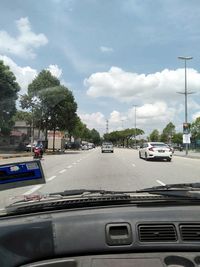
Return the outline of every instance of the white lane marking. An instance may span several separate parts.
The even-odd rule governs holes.
[[[163,186],[167,185],[166,184],[159,180],[157,180],[155,181]]]
[[[23,194],[23,195],[27,195],[31,194],[36,191],[42,187],[42,185],[37,185],[35,186],[31,189]]]
[[[133,162],[132,165],[133,167],[137,167],[136,166]]]
[[[77,163],[78,162],[74,162],[73,165],[76,165]]]
[[[50,181],[56,178],[56,176],[53,176],[49,178],[48,177],[47,181]]]
[[[69,169],[73,167],[74,166],[70,165],[66,167]]]
[[[64,170],[59,171],[60,174],[65,172],[66,170],[67,169],[62,169]]]

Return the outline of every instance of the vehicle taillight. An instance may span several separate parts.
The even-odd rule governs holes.
[[[148,151],[154,151],[153,147],[152,147],[148,149],[150,150]]]

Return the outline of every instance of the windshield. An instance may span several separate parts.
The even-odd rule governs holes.
[[[11,189],[2,190],[1,183],[6,173],[0,171],[0,209],[24,197],[39,194],[43,195],[70,190],[86,189],[91,190],[132,191],[175,183],[198,183],[200,179],[200,63],[199,51],[200,1],[167,1],[157,0],[153,1],[89,0],[45,0],[41,1],[29,0],[1,0],[0,9],[0,165],[17,162],[40,161],[44,171],[45,183],[17,187],[11,184]]]

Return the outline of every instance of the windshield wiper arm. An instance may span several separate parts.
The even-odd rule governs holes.
[[[122,194],[127,195],[127,193],[122,191],[115,191],[105,190],[89,189],[75,189],[71,190],[67,190],[59,192],[54,193],[50,193],[49,196],[53,196],[57,195],[62,196],[72,196],[88,194],[97,194],[104,195],[109,194],[113,195]]]
[[[167,196],[183,197],[200,199],[200,183],[181,183],[179,184],[169,184],[161,186],[157,186],[149,188],[145,188],[140,190],[137,190],[138,193],[145,193],[162,195]]]

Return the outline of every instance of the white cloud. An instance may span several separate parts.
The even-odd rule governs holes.
[[[21,88],[20,94],[22,94],[26,93],[27,89],[28,86],[37,75],[37,70],[34,69],[29,66],[21,67],[18,65],[10,58],[9,57],[0,55],[0,60],[3,60],[5,65],[9,66],[11,71],[13,72],[15,76],[17,81]]]
[[[6,56],[0,55],[0,60],[3,60],[4,64],[10,67],[10,69],[14,74],[19,85],[20,85],[21,89],[20,94],[28,93],[27,92],[27,90],[28,86],[38,74],[38,72],[37,70],[32,68],[29,66],[22,67],[18,65],[10,58]],[[56,65],[51,64],[47,69],[56,77],[59,78],[62,74],[62,69],[61,69]],[[61,84],[68,85],[70,85],[63,80],[61,80]]]
[[[89,129],[93,129],[94,128],[98,130],[99,132],[103,133],[103,132],[105,133],[106,124],[106,120],[104,115],[100,112],[95,112],[97,113],[90,113],[92,114],[86,113],[80,113],[79,115],[82,121],[86,124]]]
[[[167,122],[168,124],[171,120],[173,123],[176,110],[172,108],[168,107],[168,105],[164,102],[157,102],[150,104],[145,104],[137,108],[136,113],[136,117],[137,127],[142,129],[148,134],[154,129],[162,130],[166,126]],[[134,107],[125,112],[121,112],[114,110],[110,113],[108,117],[109,125],[109,132],[122,129],[129,128],[134,128],[135,124],[135,109]],[[90,129],[94,128],[98,130],[103,135],[106,131],[106,118],[100,111],[95,113],[83,113],[79,115],[83,122],[87,124]]]
[[[196,118],[200,117],[200,111],[197,112],[192,115],[193,122],[194,120],[195,122]]]
[[[174,104],[177,100],[180,102],[180,95],[176,93],[184,90],[184,69],[170,70],[166,69],[162,71],[146,75],[144,74],[139,74],[132,72],[127,72],[117,67],[111,67],[108,72],[101,72],[93,73],[89,78],[84,80],[84,84],[88,87],[87,94],[92,97],[110,97],[122,102],[138,101],[142,99],[142,101],[148,103],[156,100],[161,101],[168,99],[173,100]],[[188,69],[188,88],[197,91],[199,90],[200,78],[200,73],[193,69]]]
[[[46,69],[50,71],[52,75],[59,79],[61,77],[62,73],[62,69],[57,66],[59,65],[55,65],[51,64],[53,65],[48,65],[50,66]]]
[[[100,46],[100,51],[104,53],[109,53],[114,51],[113,48],[104,46]]]
[[[23,18],[20,18],[20,19],[16,21],[16,26],[19,32],[19,33],[15,38],[10,35],[5,31],[0,31],[0,52],[4,54],[10,54],[18,56],[25,58],[34,58],[36,55],[34,51],[34,49],[36,49],[47,44],[48,40],[46,36],[42,33],[37,34],[35,33],[31,30],[31,26],[28,18],[27,17]]]

